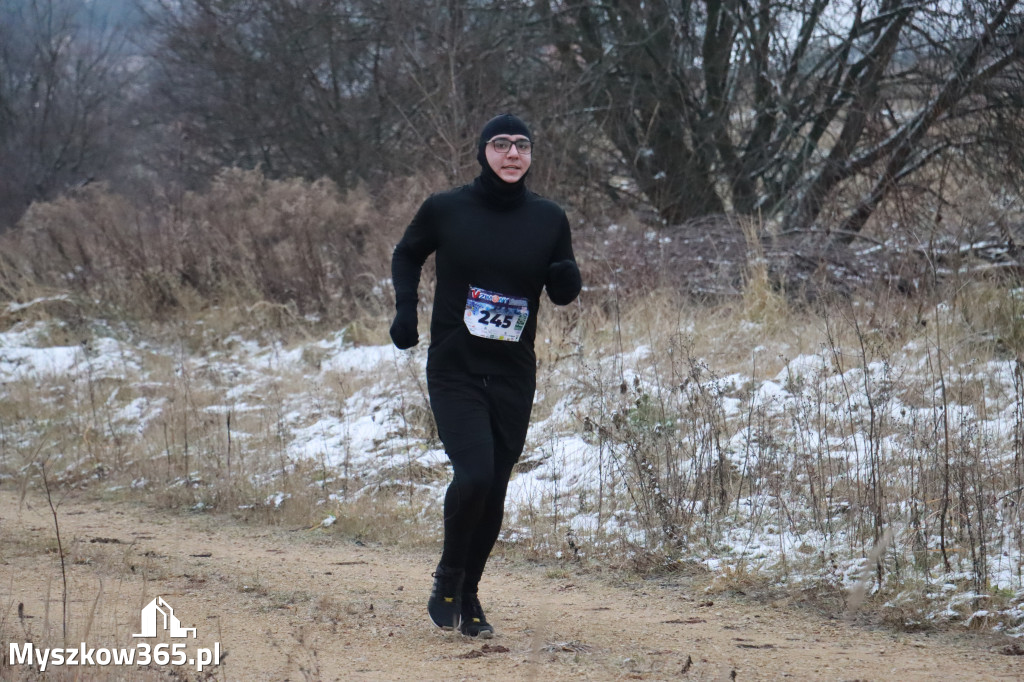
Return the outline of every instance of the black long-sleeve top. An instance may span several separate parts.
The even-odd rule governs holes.
[[[421,206],[392,254],[392,274],[397,306],[416,305],[422,266],[431,253],[436,253],[436,284],[431,322],[427,372],[453,370],[482,375],[534,375],[536,371],[535,340],[539,302],[551,262],[570,260],[575,265],[569,222],[560,206],[527,190],[511,203],[489,192],[479,178],[474,183],[430,196]],[[518,342],[472,336],[463,320],[471,286],[528,300],[529,316]],[[573,292],[559,292],[557,303],[565,305],[579,295],[578,285]]]

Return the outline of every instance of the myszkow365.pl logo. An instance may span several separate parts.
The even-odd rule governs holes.
[[[154,646],[147,642],[139,642],[134,647],[112,648],[90,648],[84,642],[78,647],[54,647],[40,648],[31,643],[13,643],[9,644],[9,664],[34,666],[42,673],[52,666],[116,666],[125,665],[194,666],[198,672],[211,665],[219,665],[221,656],[220,643],[216,642],[212,648],[196,648],[193,656],[188,654],[186,642],[162,642]],[[157,597],[141,610],[141,631],[132,638],[152,638],[164,631],[170,639],[196,639],[196,628],[183,627],[170,605],[161,597]]]

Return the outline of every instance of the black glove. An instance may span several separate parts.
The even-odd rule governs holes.
[[[389,331],[394,344],[398,349],[405,350],[418,344],[418,318],[415,304],[402,304],[397,306],[397,312]]]
[[[570,259],[550,263],[545,284],[550,299],[557,305],[566,305],[574,300],[581,290],[582,285],[581,276],[577,264]]]

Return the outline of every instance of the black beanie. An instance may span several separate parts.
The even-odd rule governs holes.
[[[485,149],[487,142],[495,136],[500,134],[515,135],[523,135],[532,140],[532,136],[525,122],[510,113],[505,113],[495,117],[486,123],[481,133],[478,145],[478,161],[485,170],[490,169],[486,158]]]

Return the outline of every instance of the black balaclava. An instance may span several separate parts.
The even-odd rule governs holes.
[[[516,183],[507,183],[494,172],[487,160],[485,148],[488,141],[497,135],[523,135],[532,140],[532,136],[526,124],[516,116],[506,113],[493,118],[485,124],[478,142],[478,153],[477,157],[482,169],[474,184],[479,189],[489,202],[499,208],[511,208],[519,204],[526,196],[525,180],[529,170]]]

